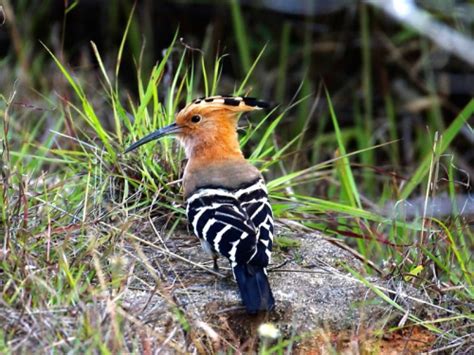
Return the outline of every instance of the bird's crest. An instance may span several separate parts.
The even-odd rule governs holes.
[[[270,106],[267,102],[251,97],[243,97],[227,95],[217,95],[219,96],[204,97],[193,100],[190,104],[183,109],[182,113],[187,113],[197,109],[198,110],[208,111],[223,110],[229,111],[237,113],[269,108]]]

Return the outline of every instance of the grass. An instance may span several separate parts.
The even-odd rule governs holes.
[[[165,139],[158,145],[145,145],[138,154],[123,156],[124,147],[154,129],[170,123],[176,111],[195,96],[219,93],[225,57],[197,52],[178,44],[178,31],[162,58],[149,69],[140,55],[136,62],[136,95],[128,95],[119,80],[128,41],[134,41],[129,47],[139,48],[135,35],[130,35],[130,30],[138,26],[132,10],[112,64],[102,58],[101,50],[95,43],[91,44],[97,71],[73,70],[50,46],[44,45],[43,61],[56,64],[52,74],[59,84],[54,94],[37,95],[32,107],[17,107],[26,94],[12,84],[1,96],[0,113],[2,117],[1,226],[3,230],[0,282],[2,295],[0,301],[0,352],[15,352],[38,346],[53,351],[141,352],[155,342],[181,352],[186,351],[177,334],[185,337],[199,352],[213,349],[212,334],[204,325],[199,330],[172,296],[163,277],[166,268],[181,282],[180,271],[174,269],[172,260],[179,260],[209,272],[213,271],[203,263],[196,264],[168,248],[167,240],[185,227],[183,202],[179,197],[183,154],[174,141]],[[428,216],[429,203],[445,192],[453,202],[462,188],[453,141],[474,112],[474,100],[469,101],[445,129],[440,125],[439,106],[432,107],[429,124],[436,132],[415,147],[416,167],[409,175],[400,170],[400,146],[389,141],[399,140],[396,118],[398,113],[391,93],[386,93],[383,109],[390,121],[386,139],[372,140],[365,121],[359,118],[353,127],[340,124],[336,95],[327,90],[325,95],[316,95],[304,71],[297,100],[254,118],[241,129],[241,144],[250,160],[266,174],[276,219],[293,219],[301,228],[321,231],[346,243],[367,261],[367,274],[381,273],[380,277],[407,282],[428,295],[426,315],[407,315],[407,325],[420,325],[437,335],[437,348],[468,348],[468,336],[472,329],[473,266],[471,254],[474,237],[469,221],[458,211],[442,219]],[[234,92],[259,96],[258,69],[275,49],[263,47],[253,54],[243,16],[235,0],[230,8],[243,72],[241,80],[234,83]],[[163,308],[175,315],[169,323],[153,328],[127,309],[122,296],[131,289],[152,291],[160,296]],[[363,70],[361,79],[364,95],[362,116],[370,115],[369,128],[374,125],[368,15],[365,7],[360,16]],[[291,27],[286,23],[282,30],[277,74],[281,83],[287,70]],[[365,276],[349,270],[403,317],[408,311],[391,297],[389,290],[381,290]],[[311,107],[320,105],[318,99],[328,105],[318,124],[317,138],[301,130],[313,128],[310,118]],[[261,353],[282,352],[294,345],[295,338],[271,345],[263,344]],[[420,196],[425,200],[418,215],[403,207],[402,201],[412,201]],[[311,62],[311,36],[308,31],[302,57],[308,68]],[[378,152],[386,152],[393,167],[378,167],[375,157]],[[406,325],[401,323],[380,330],[389,334]],[[315,194],[314,185],[327,186],[324,196]],[[286,98],[285,87],[277,86],[276,93],[280,99]],[[152,255],[158,251],[167,255],[166,260],[154,260]],[[239,344],[228,342],[225,349],[237,352]],[[315,151],[316,162],[308,162],[307,151]],[[28,67],[28,58],[21,54],[19,66]],[[399,201],[390,211],[383,210],[389,201]],[[142,279],[135,285],[128,284],[133,274]],[[144,304],[157,302],[153,295],[144,298]],[[427,135],[422,126],[415,134],[420,137]],[[42,75],[39,70],[31,75],[39,80]],[[299,132],[286,138],[286,132]],[[72,2],[66,12],[74,11]]]

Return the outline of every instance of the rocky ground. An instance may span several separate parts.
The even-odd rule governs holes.
[[[366,352],[386,354],[401,352],[416,352],[429,349],[434,337],[420,327],[407,327],[397,332],[390,328],[395,325],[411,324],[412,318],[427,312],[426,300],[421,292],[400,281],[386,280],[365,274],[366,268],[351,249],[319,233],[294,231],[282,226],[278,228],[273,260],[269,272],[269,278],[277,304],[275,312],[253,316],[248,315],[241,305],[237,287],[226,260],[219,260],[219,272],[214,271],[211,258],[201,249],[198,239],[187,231],[173,231],[167,236],[150,223],[151,219],[143,223],[136,223],[118,238],[107,245],[108,254],[92,253],[90,262],[94,264],[98,281],[91,283],[81,298],[67,307],[58,307],[51,305],[23,310],[0,306],[0,322],[9,333],[15,335],[9,343],[14,352],[27,353],[49,350],[80,352],[83,347],[93,347],[96,335],[112,350],[149,354],[160,353],[214,353],[219,351],[235,353],[262,351],[263,347],[296,351],[302,353],[355,353]],[[259,327],[266,323],[274,337],[263,337]]]
[[[306,336],[314,340],[313,335],[323,331],[327,333],[381,329],[422,311],[423,300],[417,291],[401,283],[396,284],[376,277],[365,278],[363,283],[358,275],[364,275],[364,265],[354,254],[334,244],[321,234],[294,232],[281,227],[278,234],[283,237],[282,246],[276,246],[272,265],[269,269],[269,277],[277,304],[276,310],[268,315],[248,316],[240,303],[237,287],[225,260],[219,260],[220,269],[218,273],[213,272],[211,259],[200,249],[197,239],[183,231],[161,242],[150,241],[141,244],[143,254],[147,256],[148,264],[136,263],[128,286],[121,296],[125,310],[150,326],[162,338],[158,348],[180,350],[195,348],[202,351],[231,348],[242,351],[257,348],[259,339],[257,328],[263,323],[272,323],[279,331],[279,339],[295,339],[295,347],[304,346]],[[374,288],[405,309],[405,314],[374,294]]]

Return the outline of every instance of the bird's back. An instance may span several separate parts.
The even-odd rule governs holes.
[[[248,311],[252,313],[262,310],[271,310],[274,306],[274,300],[269,286],[265,268],[270,261],[273,238],[273,218],[264,181],[258,170],[244,160],[237,162],[231,162],[198,166],[187,169],[184,177],[185,195],[187,199],[187,212],[188,220],[197,236],[206,243],[211,251],[220,254],[229,259],[243,299]]]

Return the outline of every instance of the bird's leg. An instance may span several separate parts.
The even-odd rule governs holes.
[[[218,261],[217,263],[218,256],[217,254],[213,254],[213,270],[217,272],[218,270],[219,272],[219,270]]]

